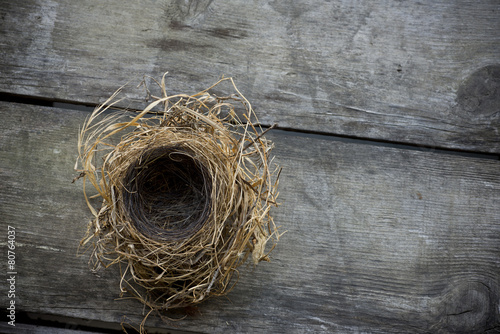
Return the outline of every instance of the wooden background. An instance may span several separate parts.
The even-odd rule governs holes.
[[[281,206],[274,211],[275,220],[287,232],[272,254],[272,262],[243,268],[240,281],[227,298],[210,299],[184,320],[165,323],[153,317],[147,325],[173,332],[307,333],[312,332],[365,333],[500,333],[500,4],[499,0],[349,1],[311,1],[127,0],[103,1],[0,0],[0,218],[2,255],[0,272],[7,273],[7,225],[16,226],[17,286],[16,302],[19,320],[26,319],[25,332],[55,330],[33,325],[39,319],[60,319],[68,330],[90,325],[97,332],[106,326],[117,327],[125,315],[132,323],[142,320],[142,304],[132,300],[114,300],[119,296],[117,267],[94,275],[87,268],[87,257],[76,257],[78,243],[91,216],[85,204],[79,182],[72,184],[78,129],[94,105],[104,102],[116,89],[128,81],[139,83],[145,74],[158,78],[166,71],[169,93],[194,93],[211,85],[222,75],[233,77],[265,125],[279,124],[268,136],[276,142],[276,161],[284,168],[281,180]],[[143,106],[144,92],[139,90],[129,92],[129,106]],[[0,298],[2,310],[8,305],[6,285],[1,283]],[[0,331],[10,331],[3,316]]]

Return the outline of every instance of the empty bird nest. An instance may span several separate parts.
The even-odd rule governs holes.
[[[279,169],[273,162],[270,154],[273,144],[266,139],[250,104],[237,89],[232,79],[223,78],[209,88],[193,95],[179,94],[167,96],[164,77],[157,83],[161,94],[140,111],[120,110],[116,106],[123,103],[120,90],[88,117],[79,134],[78,147],[79,155],[76,168],[81,174],[86,201],[94,217],[80,246],[91,251],[91,265],[94,270],[119,263],[121,270],[121,293],[130,292],[153,310],[164,310],[193,305],[211,296],[224,295],[234,284],[238,275],[238,268],[250,257],[254,264],[269,259],[268,254],[274,247],[280,236],[270,214],[271,207],[277,205]],[[233,90],[228,96],[217,96],[211,91],[223,82]],[[89,182],[97,192],[89,189]]]

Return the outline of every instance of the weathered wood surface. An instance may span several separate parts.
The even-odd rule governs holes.
[[[14,327],[9,326],[3,321],[0,325],[0,329],[1,333],[6,334],[88,334],[90,333],[87,331],[68,329],[70,328],[58,328],[42,326],[23,324],[18,324]],[[95,334],[100,334],[98,333],[92,333]]]
[[[154,317],[147,324],[160,327],[215,333],[239,332],[296,333],[316,332],[413,333],[479,333],[500,328],[500,161],[338,141],[326,136],[300,136],[292,132],[272,131],[269,135],[276,143],[276,161],[284,166],[281,182],[281,206],[274,211],[275,221],[287,232],[272,254],[272,262],[242,269],[240,281],[228,297],[209,300],[199,306],[199,313],[177,322],[165,324]],[[113,300],[119,296],[117,268],[103,271],[98,277],[89,271],[86,256],[76,257],[78,243],[85,231],[90,214],[85,204],[81,190],[81,180],[72,185],[78,127],[89,113],[78,111],[0,102],[0,229],[5,232],[7,225],[15,226],[17,233],[17,299],[18,311],[60,315],[120,323],[123,314],[133,321],[141,321],[142,305],[134,300]],[[3,283],[0,291],[3,308],[6,294]],[[6,273],[6,261],[1,260],[0,271]],[[5,249],[7,239],[3,237],[0,245]]]
[[[144,74],[155,76],[169,70],[173,92],[194,92],[207,87],[221,75],[234,76],[242,92],[253,102],[265,124],[279,123],[280,127],[380,140],[484,152],[500,153],[500,3],[496,0],[449,0],[399,1],[385,0],[365,1],[282,1],[156,0],[82,1],[0,0],[0,92],[95,104],[101,102],[126,81],[141,79]]]

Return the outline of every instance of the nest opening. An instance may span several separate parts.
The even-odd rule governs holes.
[[[180,240],[188,238],[197,232],[207,220],[210,214],[211,190],[211,178],[205,167],[191,156],[189,152],[176,147],[161,147],[147,150],[131,164],[123,179],[124,188],[122,192],[124,207],[132,223],[142,234],[154,239],[163,240]]]

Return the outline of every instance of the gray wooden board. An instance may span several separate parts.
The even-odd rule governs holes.
[[[111,323],[86,319],[82,319],[58,315],[38,314],[33,314],[27,313],[21,321],[17,320],[14,327],[6,322],[0,322],[0,333],[5,334],[90,334],[119,333],[123,332],[121,324],[117,323]],[[191,331],[185,331],[173,329],[155,328],[147,327],[147,334],[195,334]]]
[[[139,82],[144,75],[160,76],[169,71],[168,89],[172,92],[195,92],[212,84],[221,75],[234,77],[241,90],[254,105],[265,124],[279,123],[280,127],[388,141],[484,152],[500,152],[500,3],[496,0],[449,0],[400,1],[384,0],[366,1],[266,1],[176,0],[52,1],[30,0],[19,2],[0,0],[0,92],[95,104],[103,101],[128,80]],[[144,96],[136,92],[130,96],[140,98]]]
[[[18,324],[15,326],[10,326],[3,322],[0,325],[0,329],[1,333],[6,334],[93,334],[103,334],[101,333],[70,329],[71,328],[60,328],[40,326],[34,325],[22,324]]]
[[[335,332],[398,333],[403,332],[478,333],[500,326],[500,161],[341,142],[325,136],[302,136],[277,130],[268,133],[276,145],[276,161],[284,167],[281,180],[281,206],[274,210],[275,222],[287,231],[272,254],[272,262],[242,268],[239,282],[229,296],[209,300],[199,306],[198,312],[184,320],[165,324],[153,316],[148,323],[152,326],[213,333],[230,332],[269,332],[276,333]],[[140,321],[143,308],[136,300],[118,300],[118,268],[111,268],[94,275],[88,269],[87,256],[77,257],[77,246],[91,216],[83,199],[80,180],[73,184],[77,132],[88,112],[9,103],[0,103],[0,217],[2,254],[6,254],[7,224],[16,227],[16,269],[18,273],[16,285],[16,304],[19,311],[49,314],[120,323],[124,315],[132,322]],[[1,284],[1,308],[6,305],[6,284]],[[0,261],[0,272],[7,272],[5,259]]]

